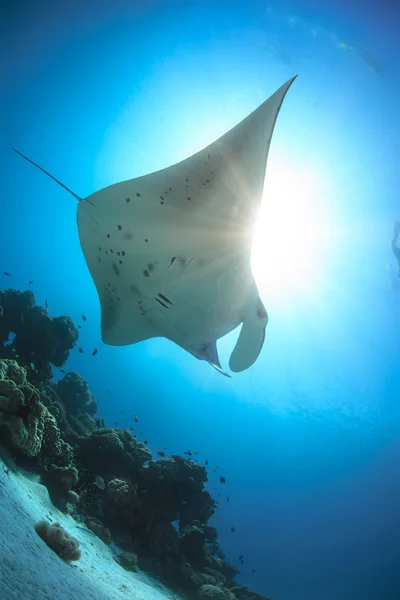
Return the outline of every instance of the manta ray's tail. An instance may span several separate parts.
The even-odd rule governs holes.
[[[63,188],[73,196],[80,202],[82,199],[52,175],[33,161],[14,148],[11,149],[36,167],[52,179]]]

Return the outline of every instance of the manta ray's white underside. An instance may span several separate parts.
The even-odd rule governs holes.
[[[164,337],[174,342],[198,358],[207,361],[223,373],[217,353],[216,341],[243,323],[239,337],[229,361],[230,369],[235,372],[243,371],[254,363],[262,349],[268,317],[259,295],[251,270],[251,249],[255,221],[261,202],[269,147],[276,119],[286,93],[295,78],[286,83],[250,115],[212,144],[189,158],[166,169],[104,188],[79,202],[77,216],[80,243],[100,299],[102,339],[105,343],[117,346],[131,344],[155,337]]]

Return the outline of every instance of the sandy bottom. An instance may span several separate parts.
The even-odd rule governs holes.
[[[0,600],[176,600],[182,600],[182,598],[141,572],[135,573],[128,572],[118,565],[110,548],[94,535],[79,528],[77,523],[73,518],[62,513],[52,505],[46,488],[38,483],[38,477],[14,469],[6,454],[1,454],[0,462]],[[82,557],[78,562],[68,563],[59,558],[39,537],[34,528],[35,523],[44,518],[52,522],[59,521],[66,530],[79,540]]]

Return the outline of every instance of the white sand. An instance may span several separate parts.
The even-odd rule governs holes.
[[[38,477],[19,471],[6,473],[7,464],[12,464],[3,452],[0,465],[0,600],[7,600],[182,600],[179,596],[141,572],[135,573],[127,572],[117,564],[109,547],[93,534],[80,530],[73,518],[62,513],[52,505],[46,488],[38,483]],[[34,528],[35,523],[43,518],[52,522],[59,521],[66,530],[79,540],[82,558],[78,561],[69,564],[58,557],[37,534]]]

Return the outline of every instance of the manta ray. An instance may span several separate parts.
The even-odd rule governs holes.
[[[81,198],[41,167],[15,149],[17,153],[40,169],[78,200],[77,223],[81,248],[98,294],[101,308],[101,335],[104,343],[116,346],[130,345],[156,337],[167,338],[197,358],[206,361],[224,375],[231,377],[222,367],[217,352],[217,340],[243,324],[229,361],[230,370],[237,373],[249,368],[256,360],[263,346],[268,315],[259,295],[251,269],[251,256],[253,232],[262,197],[268,152],[276,120],[285,96],[295,76],[242,121],[207,147],[179,163],[152,173],[105,187],[85,198]]]

